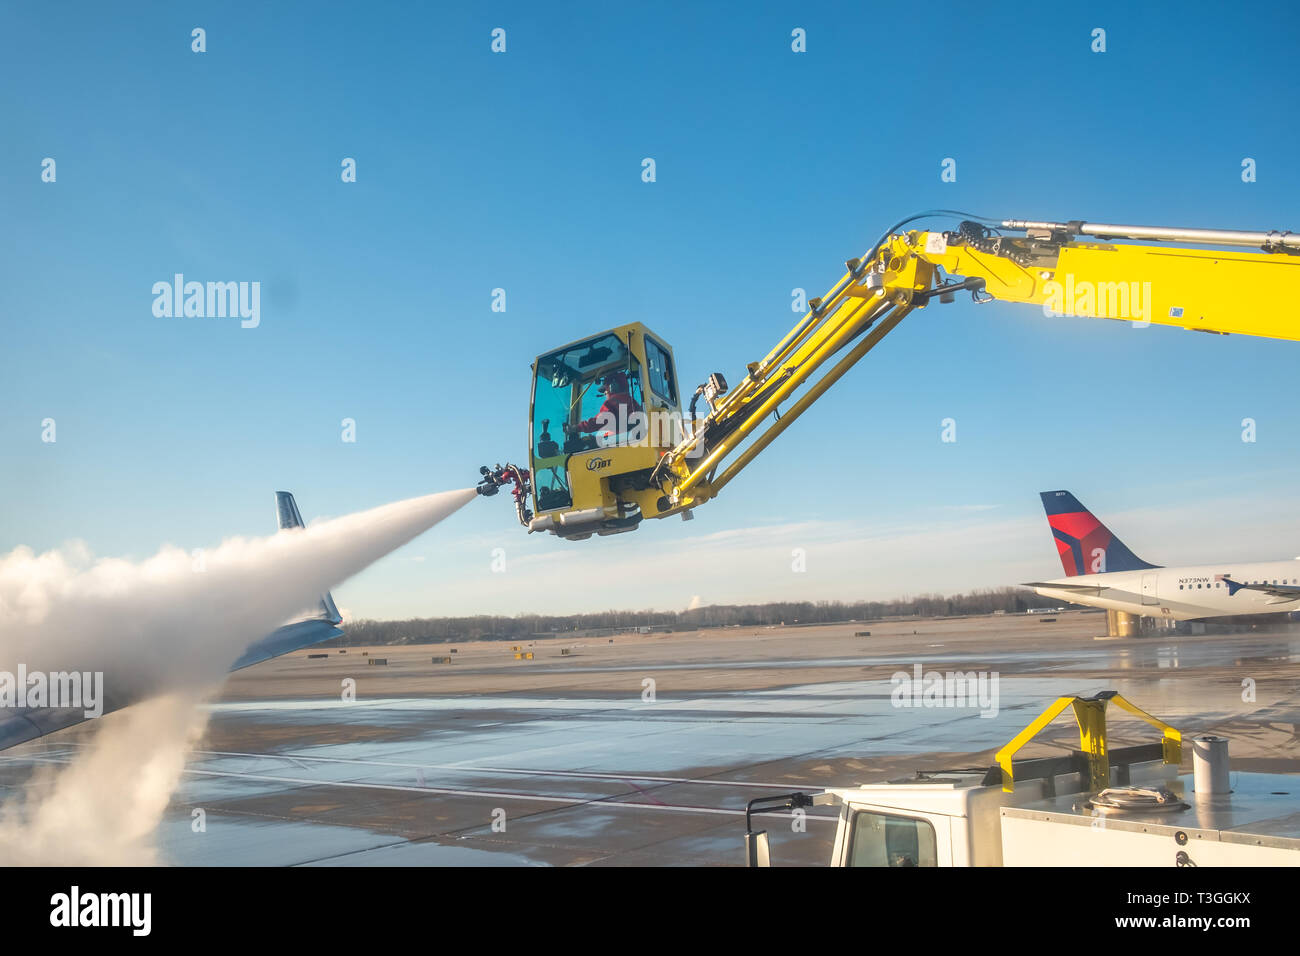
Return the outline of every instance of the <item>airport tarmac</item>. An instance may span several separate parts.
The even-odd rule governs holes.
[[[1097,640],[1105,615],[1071,612],[1054,616],[1018,615],[797,627],[711,629],[702,632],[516,642],[535,659],[516,660],[509,641],[303,651],[231,675],[158,834],[164,860],[179,865],[734,865],[743,861],[744,804],[753,797],[887,779],[921,769],[992,764],[992,753],[1059,695],[1113,689],[1187,734],[1214,731],[1229,736],[1235,769],[1300,772],[1300,631]],[[962,707],[897,707],[891,699],[893,673],[996,671],[997,698]],[[789,814],[764,816],[775,863],[815,865],[828,861],[835,827],[830,811],[817,809],[798,827]],[[0,798],[22,789],[34,765],[69,760],[95,728],[92,724],[0,754]],[[1154,740],[1154,730],[1112,709],[1115,743]],[[1072,720],[1063,715],[1036,752],[1063,752],[1078,741]],[[207,830],[196,833],[190,825],[195,808],[204,810]],[[342,700],[345,681],[355,681],[355,701]]]

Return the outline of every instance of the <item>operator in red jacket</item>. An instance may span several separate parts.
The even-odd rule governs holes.
[[[598,388],[598,393],[606,397],[595,417],[578,423],[574,429],[579,432],[593,432],[603,429],[615,431],[626,429],[629,416],[641,408],[630,393],[627,375],[623,372],[612,372],[604,376]]]

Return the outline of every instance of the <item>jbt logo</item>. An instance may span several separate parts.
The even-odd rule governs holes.
[[[612,465],[612,459],[594,458],[588,460],[586,467],[588,471],[594,471],[603,469]]]

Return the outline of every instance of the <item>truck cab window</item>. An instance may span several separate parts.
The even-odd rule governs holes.
[[[848,865],[859,867],[937,867],[936,837],[932,826],[927,820],[859,810],[854,814],[851,830]]]

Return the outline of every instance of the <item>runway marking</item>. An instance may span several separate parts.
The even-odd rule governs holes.
[[[570,806],[599,805],[603,807],[669,811],[734,816],[745,816],[745,810],[681,805],[615,801],[615,797],[589,798],[577,798],[494,791],[427,787],[348,781],[326,781],[292,777],[187,768],[184,773],[211,776],[240,778],[307,786],[317,786],[462,796],[550,803]],[[806,819],[833,822],[839,817],[807,814]]]
[[[0,761],[24,761],[37,759],[37,754],[27,754],[0,755]],[[63,750],[61,751],[40,751],[40,756],[49,757],[55,757],[76,752],[69,750]]]
[[[205,751],[193,751],[197,755],[274,759],[288,759],[296,762],[313,761],[423,770],[427,769],[466,772],[504,774],[527,776],[543,776],[668,784],[691,784],[748,788],[778,789],[788,792],[798,788],[793,784],[675,777],[634,774],[485,767],[461,764],[432,764],[369,760],[308,755]]]

